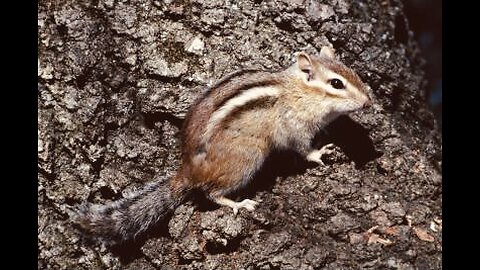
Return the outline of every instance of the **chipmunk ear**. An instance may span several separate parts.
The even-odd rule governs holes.
[[[323,46],[321,49],[320,53],[320,57],[328,58],[333,59],[335,58],[335,52],[333,48],[328,46]]]
[[[313,64],[311,59],[309,55],[303,52],[300,52],[297,56],[297,58],[298,68],[303,72],[307,74],[308,75],[307,77],[309,81],[313,72]]]

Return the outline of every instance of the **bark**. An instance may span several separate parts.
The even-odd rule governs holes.
[[[401,0],[374,1],[316,0],[164,1],[51,1],[43,0],[38,3],[39,58],[38,71],[38,269],[170,269],[440,269],[442,254],[442,212],[441,137],[437,130],[435,120],[425,101],[425,77],[422,67],[424,63],[404,15]],[[342,61],[354,68],[372,89],[374,104],[372,108],[335,121],[323,136],[338,146],[333,154],[326,157],[326,166],[315,166],[288,152],[273,156],[253,183],[237,196],[262,201],[254,213],[242,211],[235,218],[230,209],[213,205],[199,195],[177,209],[170,219],[160,223],[135,241],[108,248],[82,238],[68,220],[67,208],[86,201],[104,203],[117,199],[161,175],[171,174],[178,168],[180,150],[179,131],[187,109],[203,87],[240,68],[274,69],[291,65],[295,51],[318,53],[322,45],[333,45]]]

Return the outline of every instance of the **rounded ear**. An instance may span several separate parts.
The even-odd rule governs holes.
[[[302,71],[308,74],[310,74],[313,69],[313,65],[312,61],[307,53],[301,52],[297,55],[297,58],[298,68]]]
[[[328,46],[323,46],[321,49],[320,53],[320,57],[328,58],[333,59],[335,58],[335,52],[333,48]]]

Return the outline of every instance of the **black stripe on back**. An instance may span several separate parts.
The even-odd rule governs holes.
[[[217,110],[226,104],[230,100],[253,88],[260,87],[266,87],[280,84],[279,79],[271,75],[271,73],[259,70],[247,70],[245,71],[240,71],[228,76],[220,82],[211,87],[196,104],[198,104],[208,98],[212,98],[213,111]],[[252,74],[248,75],[253,77],[242,84],[241,76],[250,73],[259,73],[258,76]],[[201,144],[196,150],[198,154],[205,152],[205,145]],[[231,87],[226,86],[236,78],[240,78],[239,82],[234,82],[238,85]],[[244,109],[249,110],[252,104],[256,102],[254,99],[253,101],[249,102]],[[233,114],[241,113],[243,106],[234,110]],[[224,91],[214,91],[223,87],[229,87]],[[269,97],[261,99],[260,103],[264,102]],[[220,123],[215,129],[217,129],[223,125]],[[212,95],[219,95],[213,99]],[[228,122],[232,120],[229,118]]]
[[[278,97],[270,96],[263,96],[259,98],[251,101],[240,107],[235,108],[228,116],[224,118],[222,122],[219,123],[219,127],[224,127],[228,126],[228,124],[234,120],[239,118],[241,114],[251,110],[253,110],[269,108],[273,107],[278,99]]]
[[[226,103],[230,100],[240,95],[245,91],[247,91],[250,89],[258,87],[266,87],[278,84],[278,80],[274,79],[266,79],[268,80],[263,80],[242,85],[237,88],[236,87],[236,91],[233,91],[224,97],[223,98],[220,102],[216,101],[215,108],[219,109],[220,108]]]
[[[243,75],[250,73],[264,72],[265,71],[254,69],[243,69],[245,70],[241,70],[233,72],[220,79],[217,83],[212,86],[211,89],[214,89],[222,86],[226,84],[235,78],[240,77]]]
[[[203,92],[199,98],[198,98],[196,103],[198,103],[207,98],[214,90],[227,84],[236,78],[246,74],[251,73],[261,72],[261,70],[249,69],[244,69],[246,70],[241,70],[233,72],[220,79],[220,80],[213,85],[209,87]]]
[[[195,104],[198,104],[209,97],[217,91],[214,91],[225,86],[232,82],[232,81],[241,77],[244,75],[249,74],[259,73],[263,73],[266,71],[254,69],[245,69],[243,70],[236,71],[224,77],[219,81],[213,85],[207,88],[205,92],[196,100]],[[239,92],[238,90],[242,91],[242,89],[232,89],[235,90],[230,93],[225,93],[225,97],[222,97],[220,101],[215,102],[215,108],[218,108],[218,104],[223,104],[228,100],[233,97]]]

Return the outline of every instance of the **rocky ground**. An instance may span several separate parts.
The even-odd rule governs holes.
[[[188,1],[127,1],[123,0],[77,1],[41,0],[38,5],[38,208],[38,269],[358,269],[441,269],[442,249],[442,205],[441,138],[424,96],[425,84],[422,58],[403,13],[401,1],[292,0]],[[337,120],[328,129],[323,138],[336,144],[335,152],[325,158],[326,166],[315,166],[290,153],[278,153],[271,158],[252,184],[235,197],[262,201],[255,212],[242,211],[235,217],[230,209],[213,205],[199,195],[180,207],[166,220],[135,241],[108,248],[82,238],[69,221],[67,209],[84,201],[103,203],[115,200],[157,178],[174,172],[179,165],[179,132],[187,109],[202,89],[228,73],[243,68],[277,69],[292,64],[295,51],[318,53],[322,45],[334,45],[341,60],[356,70],[373,91],[374,106],[369,109]]]

